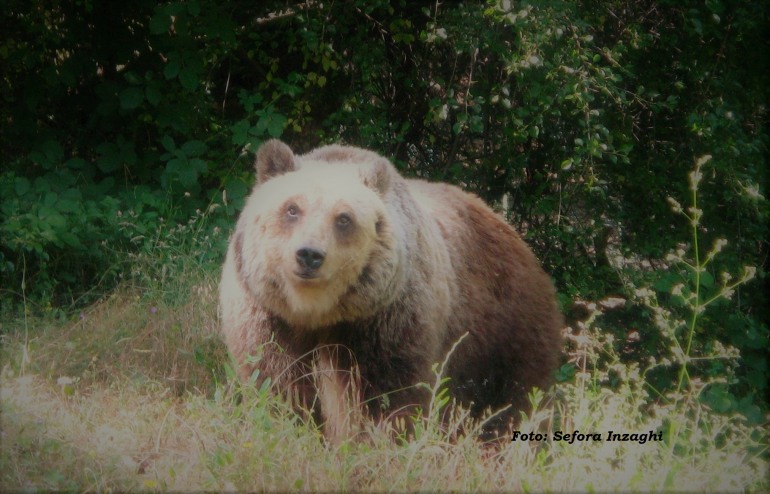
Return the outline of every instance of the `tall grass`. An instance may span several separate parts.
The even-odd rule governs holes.
[[[216,270],[199,261],[214,240],[199,234],[203,213],[187,226],[175,225],[131,262],[136,274],[119,290],[67,321],[33,318],[2,322],[0,481],[0,490],[287,491],[448,491],[716,491],[767,492],[768,430],[747,424],[740,415],[717,414],[698,399],[707,383],[689,378],[688,368],[694,358],[736,358],[736,349],[722,349],[720,354],[692,356],[692,337],[708,304],[695,289],[677,288],[689,301],[689,319],[681,320],[659,302],[650,289],[638,288],[638,299],[655,313],[658,329],[671,345],[671,361],[622,363],[609,331],[604,331],[601,304],[593,304],[591,316],[568,334],[570,361],[578,368],[573,380],[544,393],[537,390],[530,395],[535,409],[518,424],[519,432],[541,434],[542,440],[518,440],[491,445],[480,443],[471,432],[479,428],[462,409],[455,410],[452,421],[468,434],[456,435],[438,423],[450,403],[440,365],[435,366],[436,382],[428,383],[433,397],[429,413],[415,425],[412,441],[394,441],[392,432],[368,423],[366,440],[349,440],[333,446],[324,442],[321,431],[266,390],[239,384],[233,376],[225,350],[216,333]],[[651,396],[647,373],[668,365],[677,379],[674,390]],[[671,254],[669,263],[687,262],[697,273],[719,253],[715,249],[694,260],[683,252]],[[608,432],[654,435],[662,440],[607,441]],[[751,270],[731,281],[727,276],[720,296],[727,297],[738,284],[748,282]],[[172,236],[186,239],[187,244],[171,244]],[[565,440],[565,434],[578,434],[576,441]]]

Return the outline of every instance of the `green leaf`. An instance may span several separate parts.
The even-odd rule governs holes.
[[[208,165],[206,161],[199,158],[194,158],[189,161],[190,168],[194,170],[200,174],[205,173],[208,169]]]
[[[243,119],[230,127],[230,131],[232,135],[231,139],[232,143],[238,146],[242,146],[246,144],[248,140],[248,133],[251,128],[251,124],[247,119]]]
[[[55,209],[49,206],[42,205],[38,211],[38,218],[45,224],[57,230],[61,230],[64,229],[67,223],[65,218]],[[55,236],[57,235],[50,232]]]
[[[164,77],[168,80],[170,80],[177,77],[182,67],[181,60],[178,53],[174,52],[169,54],[167,63],[163,71]]]
[[[155,84],[151,85],[148,85],[145,90],[145,95],[148,102],[153,106],[157,106],[160,102],[162,98],[161,92]]]
[[[97,165],[100,170],[105,173],[111,173],[123,166],[123,161],[117,146],[113,143],[104,143],[95,148],[100,155],[96,162]]]
[[[180,82],[185,89],[192,90],[196,89],[199,83],[199,78],[197,72],[188,67],[183,67],[179,73],[179,78]]]
[[[62,145],[56,140],[48,140],[42,145],[42,150],[45,155],[49,160],[54,161],[60,161],[64,155],[64,151]]]
[[[58,195],[54,192],[49,192],[45,194],[43,201],[43,205],[50,208],[54,208],[58,200]]]
[[[267,126],[267,130],[269,135],[275,138],[280,137],[283,131],[288,120],[285,116],[278,114],[272,114],[269,119]]]
[[[200,5],[197,1],[193,0],[188,2],[187,3],[188,12],[193,16],[197,16],[201,13],[201,9]]]
[[[170,135],[166,134],[161,139],[161,143],[164,148],[165,149],[170,152],[172,152],[176,150],[176,146],[174,140]]]
[[[80,239],[73,233],[69,231],[64,231],[60,233],[60,237],[64,243],[71,247],[77,248],[82,246]]]
[[[235,204],[239,208],[241,207],[249,191],[248,187],[242,180],[230,179],[225,184],[225,188],[227,196],[228,202]]]
[[[653,286],[657,291],[666,293],[670,293],[672,287],[676,284],[682,282],[681,278],[678,274],[674,273],[668,273],[664,275],[653,284]]]
[[[196,167],[194,161],[202,161],[201,160],[197,160],[192,160],[178,170],[178,177],[179,181],[184,187],[189,188],[195,185],[199,176],[199,171],[197,165]]]
[[[479,133],[483,132],[484,128],[484,124],[482,120],[479,116],[475,115],[469,120],[469,130],[474,133]]]
[[[192,140],[184,143],[181,148],[182,152],[186,154],[188,157],[197,156],[201,155],[208,149],[205,143],[198,140]]]
[[[120,97],[120,104],[123,109],[132,109],[137,108],[141,104],[144,99],[144,94],[141,88],[135,87],[130,87],[121,92]]]
[[[88,163],[84,160],[80,158],[73,158],[68,160],[65,164],[69,169],[74,170],[81,170],[87,167]]]
[[[733,395],[722,385],[716,384],[708,387],[701,395],[701,401],[705,403],[714,410],[719,413],[726,413],[732,410],[735,399]]]
[[[705,288],[711,288],[714,284],[714,278],[711,274],[711,273],[707,271],[704,271],[700,273],[700,285]]]
[[[69,200],[60,200],[57,204],[57,209],[61,212],[65,212],[72,213],[80,210],[79,204],[73,201]]]
[[[165,10],[165,9],[160,10],[162,11],[156,13],[152,18],[149,25],[151,33],[157,35],[166,33],[171,23],[171,18]]]
[[[125,73],[124,78],[126,81],[133,85],[137,85],[142,84],[143,80],[137,73],[133,71],[128,71],[130,72]]]
[[[703,33],[703,27],[702,23],[699,19],[695,18],[691,18],[690,21],[693,27],[697,34],[702,35]]]
[[[30,189],[30,184],[29,180],[23,177],[17,177],[14,182],[14,189],[17,195],[18,196],[22,196],[26,194]]]

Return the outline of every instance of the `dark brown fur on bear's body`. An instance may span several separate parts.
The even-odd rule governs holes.
[[[220,301],[224,336],[244,379],[259,369],[259,381],[269,377],[278,389],[296,397],[305,406],[316,409],[326,423],[326,434],[336,439],[348,433],[352,426],[345,409],[363,402],[368,415],[376,418],[411,413],[414,405],[426,410],[429,393],[417,383],[434,383],[432,365],[443,360],[454,343],[467,333],[452,355],[446,371],[452,396],[479,416],[483,411],[513,405],[491,425],[497,433],[505,433],[515,411],[528,409],[527,392],[534,386],[545,388],[550,384],[561,347],[561,320],[552,283],[520,236],[478,198],[449,185],[402,179],[388,161],[366,150],[337,146],[326,147],[296,158],[284,144],[272,140],[257,153],[258,183],[237,225],[224,268]],[[268,246],[267,236],[286,235],[285,242],[302,235],[303,222],[284,233],[269,220],[272,210],[260,204],[260,194],[266,194],[273,177],[297,172],[297,195],[313,195],[313,186],[302,181],[302,169],[337,162],[349,163],[350,173],[361,175],[360,185],[374,190],[383,201],[369,235],[374,235],[365,263],[324,324],[296,318],[284,294],[288,281],[263,259],[268,251],[281,248]],[[342,195],[329,203],[335,206],[346,199]],[[308,208],[307,217],[324,213]],[[398,249],[397,262],[386,257]],[[262,352],[256,360],[248,357]]]

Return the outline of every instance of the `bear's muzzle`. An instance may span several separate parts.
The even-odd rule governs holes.
[[[326,256],[325,252],[311,247],[302,247],[296,251],[295,258],[298,265],[301,269],[299,272],[294,272],[301,278],[309,279],[317,277],[317,270],[322,266]]]

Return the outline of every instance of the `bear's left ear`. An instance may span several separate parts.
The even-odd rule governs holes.
[[[365,168],[362,173],[363,183],[369,188],[373,190],[382,196],[389,190],[395,171],[392,164],[384,158],[379,157]]]
[[[276,176],[278,176],[296,169],[294,155],[291,149],[284,143],[276,139],[272,139],[263,144],[257,152],[256,159],[257,183],[261,184]]]

